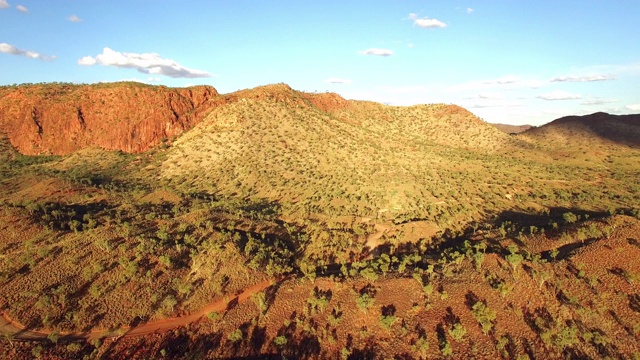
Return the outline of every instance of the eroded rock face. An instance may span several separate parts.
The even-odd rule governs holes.
[[[0,88],[0,132],[5,134],[13,146],[23,154],[67,154],[83,148],[95,146],[110,150],[121,150],[127,152],[142,152],[156,146],[164,139],[178,135],[194,126],[206,113],[209,107],[208,100],[219,95],[211,86],[199,86],[187,88],[169,88],[162,86],[152,86],[136,83],[126,82],[91,85],[47,84]]]

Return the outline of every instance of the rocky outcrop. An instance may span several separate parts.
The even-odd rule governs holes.
[[[324,111],[329,113],[334,112],[338,110],[344,109],[349,107],[349,102],[336,93],[319,93],[315,94],[311,93],[303,93],[302,96],[304,97],[312,104],[316,107]]]
[[[154,147],[166,139],[178,135],[191,128],[202,119],[211,105],[208,101],[219,94],[211,86],[199,86],[187,88],[169,88],[162,86],[152,86],[130,82],[88,85],[52,84],[25,85],[0,88],[0,133],[4,134],[18,151],[24,154],[67,154],[83,148],[95,146],[110,150],[119,150],[127,152],[142,152]]]

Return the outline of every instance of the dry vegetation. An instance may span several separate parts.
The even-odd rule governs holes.
[[[0,310],[8,317],[50,336],[42,341],[22,341],[27,337],[6,324],[1,328],[0,357],[139,358],[291,357],[296,358],[545,358],[629,358],[640,355],[640,265],[635,261],[640,255],[640,149],[621,134],[637,134],[638,121],[616,121],[613,134],[602,134],[602,127],[584,136],[591,120],[568,127],[566,120],[510,137],[458,107],[440,104],[405,107],[346,101],[329,94],[303,94],[280,84],[217,97],[208,115],[192,130],[141,155],[87,148],[66,156],[26,156],[16,153],[8,142],[0,139]],[[127,336],[128,328],[198,311],[209,304],[223,301],[226,309],[178,328],[144,336]],[[272,279],[273,285],[246,301],[232,300],[243,288]],[[99,330],[109,334],[103,341],[83,340],[82,332]]]

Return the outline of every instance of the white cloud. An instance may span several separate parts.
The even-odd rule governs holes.
[[[16,9],[21,12],[23,13],[27,13],[29,12],[27,8],[26,7],[22,5],[18,5],[17,7],[16,5]]]
[[[409,19],[413,21],[414,25],[415,25],[421,28],[444,28],[448,25],[447,24],[437,19],[430,19],[426,17],[422,18],[419,18],[417,14],[413,13],[409,13]]]
[[[8,0],[0,0],[0,9],[7,8],[11,7],[10,6],[8,2],[6,1]]]
[[[520,80],[519,78],[515,76],[510,75],[508,76],[502,77],[497,79],[484,81],[485,82],[482,83],[491,85],[494,84],[502,85],[515,83],[519,81]]]
[[[554,91],[544,94],[538,96],[538,98],[546,100],[569,100],[580,99],[581,95],[577,94],[573,94],[565,91],[559,90],[554,90]]]
[[[614,99],[610,99],[594,98],[596,99],[592,99],[586,100],[580,103],[580,105],[600,105],[618,102],[621,100]]]
[[[325,82],[335,84],[349,84],[353,81],[349,79],[337,78],[329,78],[325,80]]]
[[[563,76],[554,78],[549,81],[554,82],[587,82],[602,81],[611,80],[615,78],[610,75],[586,75],[584,76]]]
[[[493,88],[515,87],[524,85],[528,85],[526,82],[518,77],[512,75],[508,75],[496,79],[473,81],[447,87],[446,90],[450,92],[476,91],[481,90]]]
[[[367,55],[382,56],[387,57],[385,56],[390,56],[394,54],[392,50],[387,49],[375,48],[369,48],[369,49],[361,51],[359,51],[359,54]]]
[[[12,45],[5,43],[0,43],[0,53],[6,53],[8,54],[24,56],[29,58],[43,60],[47,61],[55,59],[55,56],[46,56],[36,52],[27,50],[19,49]]]
[[[628,105],[627,104],[626,109],[634,111],[640,111],[640,104],[630,104],[632,105]]]
[[[78,15],[73,14],[67,17],[67,19],[72,22],[80,22],[83,20],[77,16]]]
[[[474,11],[474,9],[469,7],[469,8],[466,9],[466,13],[469,14],[473,13]]]
[[[472,102],[464,102],[463,100],[463,105],[468,108],[504,108],[519,107],[523,105],[521,102],[508,99],[506,97],[503,93],[497,92],[483,92],[473,96],[469,97],[466,99],[476,100]]]
[[[201,78],[212,77],[213,75],[205,71],[190,69],[183,67],[173,60],[160,57],[158,53],[123,53],[115,51],[109,48],[104,48],[102,54],[97,55],[96,57],[86,56],[78,60],[78,64],[87,66],[91,66],[96,64],[126,68],[132,68],[142,73],[153,75],[163,75],[175,78]]]

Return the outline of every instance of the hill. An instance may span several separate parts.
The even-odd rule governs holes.
[[[499,130],[509,134],[517,134],[528,130],[532,128],[534,126],[530,125],[512,125],[506,124],[492,123],[491,125],[499,129]]]
[[[555,146],[597,145],[620,144],[635,147],[640,147],[640,115],[613,115],[601,112],[582,116],[568,116],[553,121],[540,127],[530,129],[523,134],[527,138],[531,139],[538,142],[546,142],[551,143]]]
[[[200,106],[218,93],[211,87],[203,86],[175,89],[126,82],[120,83],[85,85],[63,84],[42,84],[0,87],[0,133],[5,133],[13,145],[23,154],[67,154],[80,149],[95,146],[110,150],[120,150],[128,152],[139,152],[147,150],[163,141],[189,129],[198,122]]]

